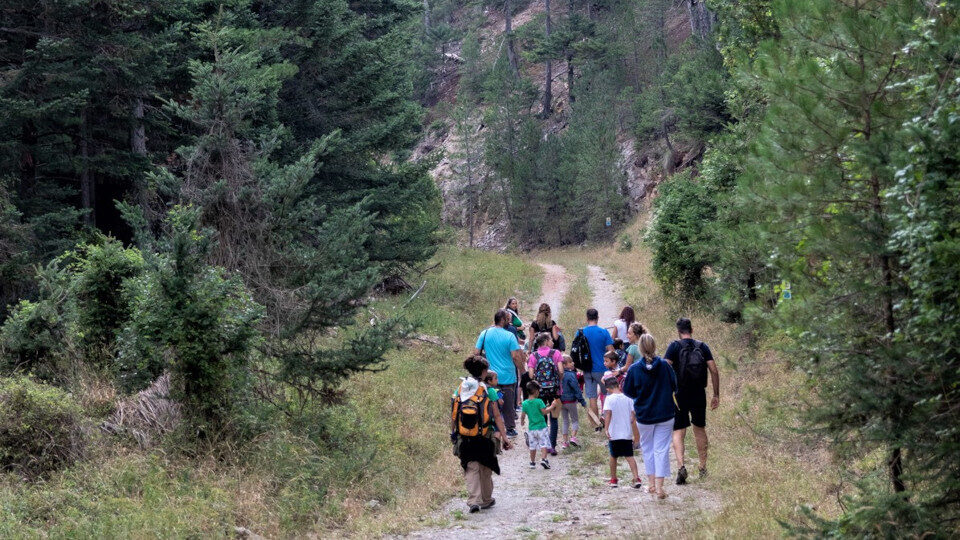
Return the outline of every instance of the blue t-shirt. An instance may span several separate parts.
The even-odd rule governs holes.
[[[516,367],[512,359],[511,352],[520,349],[517,339],[511,332],[499,327],[491,327],[481,333],[478,337],[475,347],[485,352],[491,370],[497,372],[499,385],[508,385],[516,383]]]
[[[606,371],[603,359],[607,346],[613,345],[613,339],[608,330],[598,325],[591,325],[583,328],[583,332],[590,346],[590,352],[593,365],[592,372],[602,372]]]

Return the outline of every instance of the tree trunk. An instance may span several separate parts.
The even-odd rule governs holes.
[[[131,129],[131,149],[134,154],[144,156],[147,154],[145,128],[143,123],[144,113],[144,105],[142,97],[137,97],[134,103],[133,110],[133,123]]]
[[[520,80],[519,64],[516,52],[514,46],[512,31],[512,5],[510,0],[506,0],[504,9],[505,15],[505,33],[507,41],[507,53],[510,66],[516,80]]]
[[[545,71],[545,87],[542,110],[542,117],[547,118],[552,114],[552,61],[548,58],[546,62]],[[545,0],[545,35],[548,42],[551,35],[551,23],[550,0]]]
[[[902,467],[902,455],[900,447],[896,447],[891,451],[891,455],[888,463],[892,482],[895,492],[900,493],[906,490],[905,485],[902,479],[903,468]]]
[[[715,20],[715,15],[708,9],[703,0],[686,0],[685,4],[690,22],[691,30],[692,34],[702,39],[706,39],[712,31]]]
[[[84,223],[89,226],[95,226],[95,209],[94,211],[95,189],[93,183],[93,179],[89,167],[89,148],[86,109],[81,114],[80,139],[81,168],[80,177],[81,207],[88,212],[84,216]]]
[[[30,197],[34,192],[37,181],[37,174],[36,151],[38,140],[36,128],[32,121],[26,121],[21,127],[21,144],[23,148],[21,153],[19,166],[20,172],[20,182],[18,188],[18,194],[21,200]]]

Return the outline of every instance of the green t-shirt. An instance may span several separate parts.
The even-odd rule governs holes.
[[[539,398],[529,399],[522,402],[522,411],[528,416],[528,430],[533,431],[543,429],[547,427],[545,418],[541,410],[546,408],[546,404]]]
[[[631,344],[627,350],[627,354],[633,357],[633,362],[637,362],[643,359],[643,357],[639,350],[638,346],[635,344]]]
[[[488,397],[491,401],[496,402],[500,399],[500,395],[498,390],[494,387],[490,386],[492,387],[488,387]]]

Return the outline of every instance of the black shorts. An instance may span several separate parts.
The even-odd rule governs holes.
[[[617,458],[622,457],[634,457],[634,448],[632,439],[618,439],[616,440],[610,440],[608,443],[609,452],[611,457]]]
[[[701,388],[686,389],[681,387],[676,394],[678,409],[675,419],[673,430],[678,430],[687,428],[691,425],[703,428],[706,423],[706,394],[705,389]]]

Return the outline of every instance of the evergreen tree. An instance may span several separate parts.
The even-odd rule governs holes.
[[[351,373],[375,366],[391,345],[398,323],[390,321],[330,344],[324,337],[332,327],[350,328],[362,304],[359,300],[379,281],[384,267],[371,259],[367,246],[379,245],[368,240],[380,232],[374,224],[376,216],[364,210],[370,201],[347,204],[319,199],[316,173],[322,161],[349,143],[335,132],[315,142],[300,156],[285,149],[286,129],[279,122],[280,93],[283,82],[293,76],[297,69],[273,51],[249,50],[244,44],[252,37],[249,31],[229,25],[238,21],[237,15],[224,9],[211,23],[201,25],[197,45],[208,52],[209,60],[192,60],[190,69],[194,84],[187,102],[169,102],[168,110],[193,128],[193,142],[178,151],[180,166],[158,172],[155,182],[161,189],[160,196],[197,209],[201,226],[211,229],[215,243],[206,252],[208,262],[238,273],[256,301],[265,307],[267,315],[262,324],[267,338],[260,348],[267,362],[260,368],[297,389],[303,397],[317,395]],[[381,257],[397,260],[399,253],[381,250]],[[268,397],[280,405],[285,401],[281,394]],[[429,221],[429,216],[414,216],[421,221]],[[267,29],[267,35],[284,35]]]

